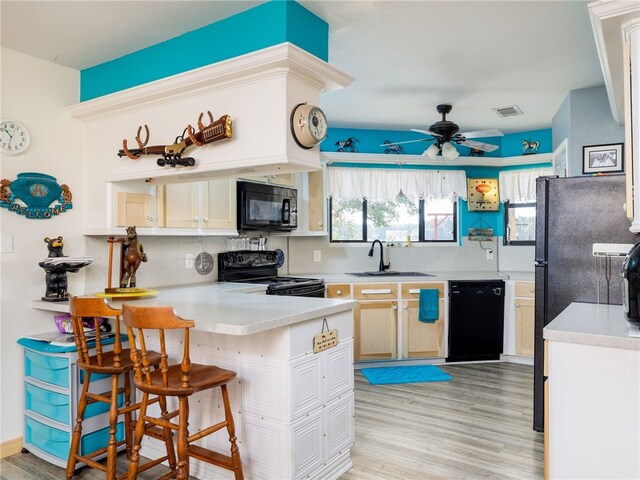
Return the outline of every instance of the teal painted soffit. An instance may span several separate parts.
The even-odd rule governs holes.
[[[328,61],[328,24],[294,1],[274,0],[228,18],[149,47],[101,64],[80,71],[80,100],[85,101],[242,55],[286,42],[292,43],[324,61]]]

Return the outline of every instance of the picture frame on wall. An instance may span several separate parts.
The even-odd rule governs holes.
[[[617,144],[592,145],[583,147],[583,174],[612,173],[618,173],[623,172],[624,165],[623,158],[623,143],[615,143]]]

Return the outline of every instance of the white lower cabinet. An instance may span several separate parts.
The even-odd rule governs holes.
[[[312,350],[312,337],[322,331],[324,317],[270,331],[244,336],[220,335],[192,332],[191,343],[196,346],[192,354],[192,362],[211,364],[237,371],[237,377],[228,387],[245,479],[274,480],[311,478],[336,479],[351,466],[350,447],[354,443],[353,314],[349,311],[325,317],[331,328],[338,330],[339,343],[336,347],[314,354]],[[190,433],[223,420],[224,412],[219,392],[215,390],[196,395],[190,403]],[[190,473],[193,477],[203,479],[233,478],[231,473],[201,462],[193,461]],[[224,453],[229,449],[228,435],[222,432],[202,439],[205,446]],[[152,458],[162,454],[162,443],[153,441],[143,445],[142,454]]]

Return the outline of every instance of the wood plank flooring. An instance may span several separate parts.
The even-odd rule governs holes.
[[[360,373],[356,371],[355,408],[356,442],[352,449],[353,468],[343,476],[340,480],[361,480],[500,479],[543,479],[543,435],[532,430],[533,367],[511,363],[479,363],[438,366],[453,377],[452,381],[444,382],[389,385],[370,385]]]
[[[533,367],[510,363],[458,364],[439,366],[453,377],[453,381],[445,382],[373,386],[356,370],[355,403],[356,442],[352,449],[353,468],[340,479],[353,480],[519,479],[543,479],[543,435],[532,430]],[[31,454],[17,454],[0,461],[0,480],[51,480],[64,478],[64,469],[53,466]],[[104,474],[93,469],[82,469],[75,478],[86,480],[104,479]],[[166,470],[163,466],[140,474],[140,480],[153,480]],[[119,463],[119,472],[124,470],[126,463],[124,457]]]

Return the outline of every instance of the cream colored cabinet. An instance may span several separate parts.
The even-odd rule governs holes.
[[[155,197],[149,194],[126,192],[116,192],[116,219],[115,226],[120,227],[134,226],[139,227],[151,227],[156,225],[155,204]]]
[[[359,301],[355,311],[354,319],[355,361],[385,359],[397,359],[397,334],[398,320],[397,283],[370,283],[368,284],[353,284],[353,298]]]
[[[228,230],[235,229],[236,225],[235,180],[225,179],[217,179],[207,181],[178,184],[171,184],[159,186],[159,200],[162,204],[159,226],[173,228],[223,229]]]
[[[352,298],[358,301],[354,317],[355,361],[373,360],[445,357],[445,325],[446,321],[445,282],[408,282],[399,283],[327,284],[327,298]],[[436,288],[439,292],[439,319],[432,323],[426,323],[418,320],[420,289]]]
[[[534,300],[535,290],[535,286],[534,282],[515,282],[514,289],[515,296],[514,300],[515,320],[515,351],[516,355],[527,357],[533,357],[534,353],[534,347],[535,305]]]
[[[444,314],[445,310],[444,283],[440,282],[431,282],[427,283],[401,283],[402,325],[405,333],[403,337],[403,358],[417,358],[440,357],[444,356]],[[432,323],[423,322],[419,321],[419,293],[421,289],[437,289],[439,293],[439,306],[438,310],[439,316],[438,320]]]
[[[308,200],[308,227],[310,232],[326,232],[326,213],[325,209],[326,203],[324,193],[324,171],[308,172],[308,188],[307,192]]]

